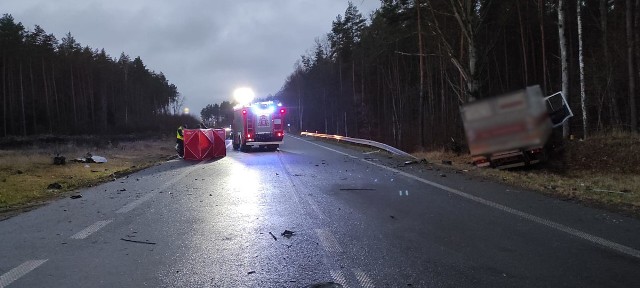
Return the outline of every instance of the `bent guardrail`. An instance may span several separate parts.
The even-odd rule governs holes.
[[[301,135],[322,138],[331,139],[364,145],[365,145],[382,149],[395,155],[407,157],[414,159],[418,159],[412,155],[394,147],[386,144],[370,140],[349,137],[337,135],[322,134],[318,133],[305,132],[301,132]]]

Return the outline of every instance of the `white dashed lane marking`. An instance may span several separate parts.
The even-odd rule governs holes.
[[[27,261],[0,276],[0,288],[6,287],[10,284],[38,267],[47,261],[49,259],[45,259],[41,260],[33,260]]]
[[[339,284],[346,288],[350,286],[347,283],[346,279],[343,274],[342,271],[336,270],[331,270],[330,273],[334,281]]]
[[[330,252],[337,253],[339,253],[343,251],[335,237],[327,231],[322,229],[316,229],[316,232],[321,243],[324,249]]]
[[[70,237],[72,239],[83,239],[96,232],[100,229],[102,228],[113,221],[113,219],[109,219],[111,220],[104,220],[98,221],[79,232]]]
[[[359,269],[354,269],[351,271],[353,271],[356,277],[356,278],[362,287],[367,288],[374,288],[375,286],[373,283],[373,282],[368,276],[366,273]]]
[[[157,194],[152,192],[146,194],[140,198],[124,206],[118,210],[115,212],[119,214],[122,213],[126,213],[130,211],[138,206],[143,203],[154,197]]]

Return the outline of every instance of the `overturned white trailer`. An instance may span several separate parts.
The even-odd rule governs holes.
[[[461,113],[469,150],[475,164],[480,167],[490,166],[500,168],[508,168],[533,164],[545,160],[546,156],[544,147],[550,137],[553,127],[559,126],[572,115],[566,101],[560,92],[545,98],[540,88],[536,85],[525,89],[505,94],[497,97],[471,102],[461,107]]]

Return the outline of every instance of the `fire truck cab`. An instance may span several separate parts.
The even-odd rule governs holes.
[[[248,151],[252,146],[256,146],[274,151],[283,143],[284,133],[284,118],[286,110],[281,103],[276,103],[272,101],[258,102],[246,105],[236,106],[234,109],[234,118],[232,127],[232,146],[236,150]]]

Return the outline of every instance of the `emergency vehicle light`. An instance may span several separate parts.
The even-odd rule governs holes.
[[[280,113],[283,114],[286,112],[286,109],[282,108],[281,110],[280,108]]]
[[[261,108],[260,105],[256,105],[252,106],[252,112],[255,114],[260,115],[264,115],[271,114],[275,112],[275,108],[273,105],[269,105],[264,108]]]
[[[247,114],[247,111],[246,110],[242,110],[242,114]]]

